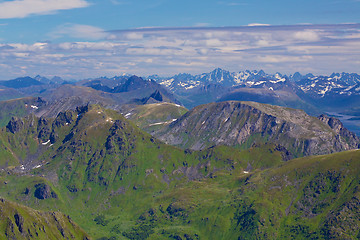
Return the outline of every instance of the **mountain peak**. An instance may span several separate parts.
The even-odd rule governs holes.
[[[0,85],[7,86],[5,87],[13,88],[17,89],[24,88],[37,85],[42,85],[43,83],[35,79],[28,76],[24,77],[20,77],[12,80],[4,81],[0,82]]]
[[[156,90],[152,95],[151,93],[150,97],[158,101],[163,101],[163,97],[160,91],[158,90]]]

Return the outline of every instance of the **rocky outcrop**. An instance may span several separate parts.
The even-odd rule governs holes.
[[[336,118],[327,116],[323,114],[318,117],[319,119],[320,120],[326,124],[339,136],[339,141],[343,140],[342,144],[348,145],[348,149],[359,148],[360,139],[359,138],[355,133],[351,132],[346,128],[344,126],[340,120]]]
[[[55,127],[59,127],[64,126],[73,122],[73,113],[71,111],[68,111],[64,112],[60,112],[57,116],[54,122],[53,121],[53,126]]]
[[[12,118],[9,122],[6,127],[7,130],[14,134],[17,132],[21,131],[22,130],[24,126],[24,122],[20,119],[16,117],[12,117]]]
[[[57,198],[57,194],[51,190],[50,186],[46,185],[48,184],[40,183],[42,184],[36,184],[35,187],[36,188],[34,194],[35,197],[42,200],[44,199],[53,198]]]
[[[38,138],[45,142],[49,139],[51,132],[49,124],[49,121],[46,119],[41,117],[38,121]]]
[[[164,98],[162,94],[159,90],[157,90],[148,97],[141,99],[141,103],[145,104],[149,104],[161,102],[165,99]]]
[[[333,119],[328,125],[323,121],[311,116],[307,115],[304,111],[282,107],[252,102],[227,101],[227,102],[214,103],[203,105],[196,107],[184,115],[178,120],[155,133],[156,136],[167,143],[184,148],[188,148],[196,150],[203,149],[216,145],[221,145],[251,147],[254,144],[272,143],[278,145],[287,160],[294,157],[332,153],[351,149],[358,148],[359,141],[355,135],[346,130]]]

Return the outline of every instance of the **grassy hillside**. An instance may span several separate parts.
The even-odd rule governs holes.
[[[20,118],[25,116],[32,112],[34,112],[42,103],[41,99],[33,97],[29,97],[25,98],[22,98],[4,101],[0,101],[0,127],[4,127],[10,121],[12,117],[18,117]]]
[[[124,107],[123,111],[125,116],[143,130],[149,133],[152,133],[157,130],[161,128],[165,125],[169,124],[176,120],[186,113],[188,110],[182,106],[171,103],[165,102],[160,103],[149,104]]]
[[[27,130],[36,144],[34,157],[19,159],[25,167],[8,168],[0,173],[0,196],[39,210],[60,211],[68,215],[95,239],[273,239],[286,239],[290,237],[300,239],[356,239],[359,233],[359,195],[357,187],[360,180],[360,151],[351,151],[328,155],[295,159],[284,162],[284,153],[278,145],[268,144],[254,145],[245,151],[222,145],[200,151],[183,150],[163,143],[141,130],[118,113],[98,106],[91,106],[67,112],[53,120],[22,120],[25,125],[33,122],[32,128],[12,128],[13,132],[0,133],[5,143],[12,138],[20,144],[25,144],[24,135]],[[47,139],[52,140],[43,146]],[[32,164],[26,165],[29,160]]]
[[[19,98],[24,96],[25,95],[16,90],[11,88],[4,88],[0,86],[0,101],[3,101],[11,99]]]
[[[28,136],[37,143],[34,148],[38,156],[29,163],[27,158],[19,160],[26,170],[21,170],[21,166],[15,167],[11,175],[4,175],[2,180],[8,183],[1,186],[1,196],[25,203],[37,209],[53,210],[58,209],[68,214],[88,232],[96,237],[109,236],[112,228],[117,227],[114,235],[121,236],[136,226],[136,219],[142,214],[153,206],[154,202],[165,197],[170,204],[172,200],[166,196],[180,185],[193,181],[210,178],[215,179],[218,172],[240,172],[248,168],[268,167],[282,162],[282,153],[278,151],[271,145],[244,151],[234,150],[227,147],[219,147],[200,152],[185,151],[163,144],[151,136],[142,132],[134,125],[116,112],[93,106],[88,109],[80,110],[76,113],[67,112],[67,116],[60,116],[53,121],[27,120],[21,120],[25,126],[32,122],[36,123],[32,127],[20,128],[14,133],[4,130],[5,139],[15,139],[20,145],[26,143],[24,136]],[[41,145],[48,140],[45,133],[43,139],[38,138],[40,132],[47,127],[50,134],[54,129],[57,136],[55,141],[51,144]],[[39,176],[39,178],[30,177],[29,174]],[[44,193],[39,196],[39,191]],[[266,161],[261,160],[266,157]]]
[[[59,212],[47,212],[37,211],[27,207],[2,199],[0,199],[0,238],[3,239],[76,239],[90,239],[88,235],[67,216]]]

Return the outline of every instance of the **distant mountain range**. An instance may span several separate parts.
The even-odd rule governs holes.
[[[73,109],[86,103],[100,103],[115,109],[120,109],[123,104],[141,104],[159,102],[150,95],[157,96],[162,101],[175,103],[191,109],[201,104],[233,100],[238,101],[251,101],[300,109],[313,116],[318,116],[324,113],[340,118],[346,127],[360,135],[360,75],[353,73],[334,73],[329,76],[316,76],[311,73],[304,75],[297,72],[288,76],[280,73],[272,74],[266,73],[262,70],[258,71],[249,71],[231,72],[218,68],[211,72],[195,75],[184,73],[169,77],[160,77],[156,75],[141,78],[136,76],[127,75],[117,76],[111,78],[103,77],[72,82],[65,81],[59,77],[54,77],[50,79],[41,76],[16,78],[12,80],[0,81],[0,100],[31,96],[40,97],[49,104],[56,102],[61,102],[63,106],[58,105],[48,116],[53,116],[66,109]],[[160,92],[161,97],[155,93]],[[81,94],[81,100],[78,99]]]
[[[302,109],[311,115],[319,115],[323,113],[332,114],[338,117],[343,117],[344,123],[350,129],[360,134],[360,122],[357,122],[356,117],[360,115],[360,75],[353,73],[334,73],[329,76],[315,76],[311,73],[304,75],[297,73],[287,76],[279,73],[273,74],[268,74],[263,71],[251,71],[231,72],[218,68],[213,71],[197,75],[185,74],[180,74],[167,78],[156,78],[155,80],[161,85],[170,89],[185,106],[190,109],[198,105],[213,102],[218,102],[231,100],[244,101],[252,101],[294,108]]]
[[[339,94],[354,95],[360,95],[360,90],[359,86],[360,82],[360,75],[353,73],[334,73],[329,76],[315,76],[310,73],[302,76],[299,72],[288,76],[280,73],[272,74],[266,74],[263,70],[257,71],[251,71],[247,70],[238,72],[231,72],[218,68],[211,72],[197,75],[186,74],[179,74],[168,78],[164,78],[153,76],[153,78],[163,85],[175,92],[184,90],[188,90],[210,84],[219,84],[225,87],[235,87],[237,86],[257,88],[265,86],[269,88],[274,87],[274,84],[288,84],[293,83],[306,93],[314,93],[321,97],[334,93]]]
[[[214,89],[209,91],[219,92],[215,97],[218,100],[252,100],[256,101],[258,99],[238,99],[250,96],[234,96],[234,93],[239,92],[243,93],[245,89],[254,89],[251,94],[260,95],[274,95],[270,98],[281,98],[279,91],[283,91],[287,92],[291,95],[297,95],[299,98],[316,107],[333,107],[328,105],[333,104],[337,107],[342,106],[345,101],[351,102],[353,99],[359,100],[360,92],[360,75],[353,73],[334,73],[329,76],[315,76],[311,73],[304,75],[297,73],[289,76],[278,73],[274,74],[268,74],[263,71],[251,71],[231,72],[218,68],[211,72],[198,75],[183,74],[179,74],[169,78],[159,78],[155,79],[162,85],[165,86],[175,93],[183,97],[188,98],[191,102],[192,94],[198,94],[206,89]],[[194,104],[190,102],[188,107],[192,108]],[[258,96],[253,96],[253,98],[261,98]],[[334,100],[329,103],[330,98]],[[230,98],[238,98],[236,99],[228,99]],[[280,105],[287,105],[285,103]]]

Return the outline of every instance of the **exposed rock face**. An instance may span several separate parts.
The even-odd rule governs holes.
[[[161,93],[157,90],[150,96],[150,97],[156,100],[161,102],[162,100],[163,102],[163,97]]]
[[[24,232],[23,231],[24,219],[20,214],[16,213],[15,213],[14,217],[15,221],[16,224],[20,233]]]
[[[60,112],[56,118],[53,124],[54,126],[59,127],[63,126],[67,124],[71,124],[73,121],[73,113],[71,111],[68,111],[64,112]]]
[[[39,131],[38,138],[42,140],[43,141],[47,141],[49,138],[51,132],[48,121],[47,119],[41,117],[38,122],[38,127]]]
[[[6,127],[8,131],[12,132],[10,133],[15,133],[20,131],[22,130],[24,126],[24,122],[20,119],[16,117],[12,117],[12,118],[9,122]]]
[[[273,143],[279,145],[283,150],[288,159],[294,157],[321,154],[326,154],[346,150],[358,148],[359,141],[354,134],[345,129],[339,121],[332,120],[325,124],[324,121],[308,115],[303,111],[294,109],[251,102],[227,101],[229,102],[214,103],[198,106],[187,113],[178,120],[155,134],[159,138],[167,143],[178,146],[197,150],[206,148],[214,145],[245,146],[249,147],[256,143]]]
[[[34,196],[39,199],[57,198],[57,196],[55,192],[51,191],[51,187],[46,184],[37,184],[36,186],[35,184],[36,191],[35,189]]]
[[[165,99],[164,98],[162,94],[159,90],[157,90],[148,97],[142,99],[141,102],[144,104],[149,104],[161,102]]]
[[[342,138],[339,138],[340,141],[344,139],[347,141],[342,141],[342,144],[348,145],[348,149],[359,148],[360,139],[352,132],[351,132],[347,129],[346,129],[339,119],[333,117],[329,117],[325,115],[322,115],[318,117],[320,120],[326,124]]]

